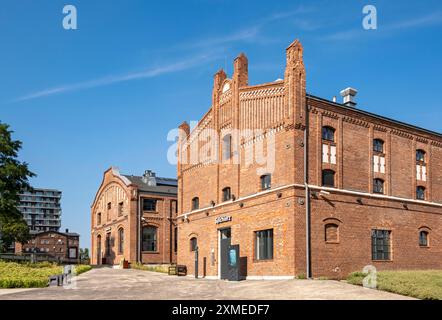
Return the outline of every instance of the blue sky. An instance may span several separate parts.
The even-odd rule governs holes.
[[[297,37],[303,42],[308,92],[329,99],[350,85],[359,90],[357,98],[359,108],[436,131],[442,132],[442,80],[442,3],[438,1],[248,1],[224,0],[148,1],[140,0],[118,1],[84,0],[58,1],[2,0],[0,4],[0,121],[10,124],[16,137],[24,142],[20,156],[38,176],[31,181],[34,186],[61,189],[63,193],[62,227],[81,233],[83,247],[90,247],[90,206],[104,171],[111,166],[118,166],[122,173],[140,174],[146,169],[152,169],[162,176],[174,177],[177,169],[167,162],[167,151],[171,143],[166,140],[167,133],[184,120],[198,120],[210,106],[213,74],[222,67],[231,75],[233,59],[242,51],[249,57],[249,80],[251,85],[283,78],[286,47]],[[367,31],[362,28],[362,7],[368,4],[375,5],[378,12],[378,29]],[[78,30],[62,29],[62,10],[65,4],[75,5],[78,11]]]

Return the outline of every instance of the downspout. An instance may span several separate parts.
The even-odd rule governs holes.
[[[172,243],[174,235],[173,233],[172,222],[172,211],[173,205],[172,207],[173,200],[168,200],[170,201],[169,212],[169,263],[172,264],[173,260],[173,256],[172,249],[173,251]]]
[[[309,183],[309,121],[308,106],[305,100],[305,116],[304,143],[304,173],[305,195],[306,213],[305,217],[306,229],[306,279],[312,279],[311,256],[311,203]]]
[[[141,263],[141,248],[140,244],[141,228],[141,205],[140,207],[141,200],[141,196],[138,192],[137,210],[138,208],[137,217],[137,230],[138,228],[137,237],[137,262],[140,263]]]

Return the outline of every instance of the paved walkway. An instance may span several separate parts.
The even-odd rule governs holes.
[[[138,300],[161,299],[216,299],[220,300],[237,299],[279,299],[283,300],[328,299],[334,300],[339,299],[347,300],[372,299],[392,300],[399,299],[411,299],[402,296],[380,291],[368,289],[336,281],[324,280],[250,280],[238,282],[232,282],[217,280],[200,279],[196,280],[190,277],[179,277],[139,270],[123,270],[107,268],[100,268],[92,270],[77,277],[76,288],[72,289],[67,289],[60,287],[51,287],[42,289],[22,290],[11,289],[10,293],[1,289],[0,300],[19,299],[60,299],[64,300],[75,299],[83,300],[104,299],[119,299]]]

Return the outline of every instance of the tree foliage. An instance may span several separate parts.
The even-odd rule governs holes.
[[[15,241],[23,243],[29,239],[29,229],[26,222],[17,207],[20,201],[19,194],[25,190],[32,190],[28,179],[36,175],[28,170],[28,163],[18,161],[18,153],[22,146],[21,141],[11,139],[13,132],[9,129],[9,125],[0,122],[0,235],[1,239],[0,246],[0,251]]]

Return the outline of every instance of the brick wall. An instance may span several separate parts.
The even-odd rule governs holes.
[[[139,231],[138,221],[139,199],[150,198],[157,200],[156,212],[142,211],[142,226],[153,226],[157,228],[157,252],[141,252],[141,263],[170,263],[176,261],[176,254],[173,247],[174,239],[174,229],[176,222],[176,213],[171,206],[171,202],[176,200],[176,196],[167,196],[139,191],[136,185],[127,183],[115,169],[109,169],[104,174],[103,181],[98,191],[91,209],[91,263],[95,265],[101,264],[100,258],[106,258],[105,264],[118,265],[123,258],[135,264],[138,260],[138,245],[139,239],[137,235]],[[123,252],[119,250],[119,229],[124,230]],[[110,234],[110,253],[106,256],[106,238]],[[101,224],[98,220],[98,213],[101,213]],[[119,207],[121,202],[123,204],[122,212]],[[110,202],[111,210],[107,209]]]
[[[341,278],[351,271],[357,271],[369,263],[380,269],[442,268],[440,234],[442,209],[435,202],[442,203],[442,139],[440,135],[308,95],[305,91],[305,73],[302,45],[296,41],[286,49],[287,62],[283,80],[249,87],[245,55],[240,55],[234,62],[234,72],[230,80],[222,70],[215,74],[211,108],[191,133],[186,122],[180,127],[185,129],[180,138],[178,176],[180,200],[178,221],[179,229],[178,263],[187,265],[193,273],[194,253],[190,251],[190,239],[197,236],[200,249],[200,271],[205,256],[207,275],[218,276],[218,228],[232,226],[232,243],[240,244],[241,256],[247,257],[247,276],[271,275],[276,276],[305,274],[306,266],[304,164],[304,129],[308,124],[309,156],[309,185],[317,186],[316,195],[311,201],[312,259],[313,275]],[[239,164],[209,163],[200,162],[189,164],[181,161],[184,154],[188,156],[190,141],[198,141],[205,134],[203,128],[210,128],[218,133],[216,142],[221,146],[223,134],[236,129],[259,130],[237,138]],[[247,157],[261,143],[276,150],[275,165],[272,171],[272,190],[262,192],[257,171],[262,165],[256,163],[245,165]],[[377,228],[391,229],[392,260],[387,262],[371,261],[371,230]],[[274,259],[266,262],[254,262],[254,232],[267,228],[274,228]],[[323,142],[321,133],[324,125],[335,129],[336,163],[324,163],[322,159]],[[373,139],[382,139],[384,144],[385,172],[375,172],[373,165]],[[416,149],[426,150],[427,181],[416,181]],[[328,190],[328,195],[319,194],[323,169],[335,170],[335,187]],[[325,242],[325,227],[326,223],[336,223],[339,241],[335,243]],[[431,245],[427,248],[418,247],[418,234],[421,227],[429,228]],[[236,197],[234,202],[221,203],[221,189],[229,185]],[[373,178],[384,179],[384,195],[373,196]],[[426,201],[415,202],[417,185],[426,187]],[[230,215],[233,220],[220,226],[215,224],[215,216]],[[191,212],[192,197],[200,197],[200,210]],[[213,199],[215,208],[209,204]]]

